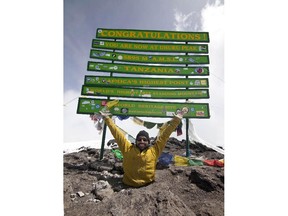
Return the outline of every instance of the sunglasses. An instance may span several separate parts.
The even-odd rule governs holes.
[[[137,141],[140,142],[141,141],[145,142],[149,141],[145,138],[138,138]]]

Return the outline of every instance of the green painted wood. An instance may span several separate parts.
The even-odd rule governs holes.
[[[148,30],[123,29],[114,29],[98,28],[96,34],[97,38],[118,39],[140,40],[151,40],[172,41],[197,42],[209,42],[209,33],[207,32],[188,32],[170,31]]]
[[[199,118],[205,119],[210,118],[209,107],[209,103],[186,103],[158,102],[142,101],[124,100],[120,100],[118,104],[113,107],[110,111],[112,115],[123,116],[131,116],[154,117],[172,117],[174,113],[180,110],[184,107],[188,108],[188,113],[184,114],[184,118]],[[103,109],[105,105],[109,100],[104,99],[86,98],[80,97],[78,101],[77,112],[79,114],[93,114],[98,113]]]

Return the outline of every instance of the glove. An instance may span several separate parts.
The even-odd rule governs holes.
[[[183,107],[182,110],[177,112],[178,113],[173,113],[173,115],[181,119],[182,119],[185,114],[188,113],[188,108],[187,107]]]
[[[120,100],[114,100],[112,101],[107,102],[104,108],[103,107],[101,111],[99,111],[99,112],[103,118],[107,118],[109,115],[113,115],[111,114],[109,109],[113,107],[120,102],[118,101]]]
[[[109,117],[109,115],[112,115],[109,110],[105,111],[99,111],[99,112],[104,119]]]
[[[181,115],[180,112],[176,113],[178,114],[174,113],[173,112],[173,116],[178,117],[176,118],[182,119],[183,117],[182,113]]]

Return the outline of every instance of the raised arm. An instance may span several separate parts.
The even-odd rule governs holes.
[[[172,133],[177,127],[180,123],[182,118],[183,117],[175,115],[171,120],[163,124],[159,130],[156,141],[153,147],[155,149],[155,153],[158,158],[165,146],[167,141]]]
[[[109,116],[104,114],[105,113],[100,112],[103,117],[105,122],[109,128],[119,147],[119,148],[122,153],[126,151],[132,144],[128,141],[123,133],[117,126]]]

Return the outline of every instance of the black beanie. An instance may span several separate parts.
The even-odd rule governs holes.
[[[136,140],[137,140],[139,136],[145,136],[147,139],[149,144],[150,144],[150,140],[149,135],[145,130],[140,131],[137,135],[136,138]]]

